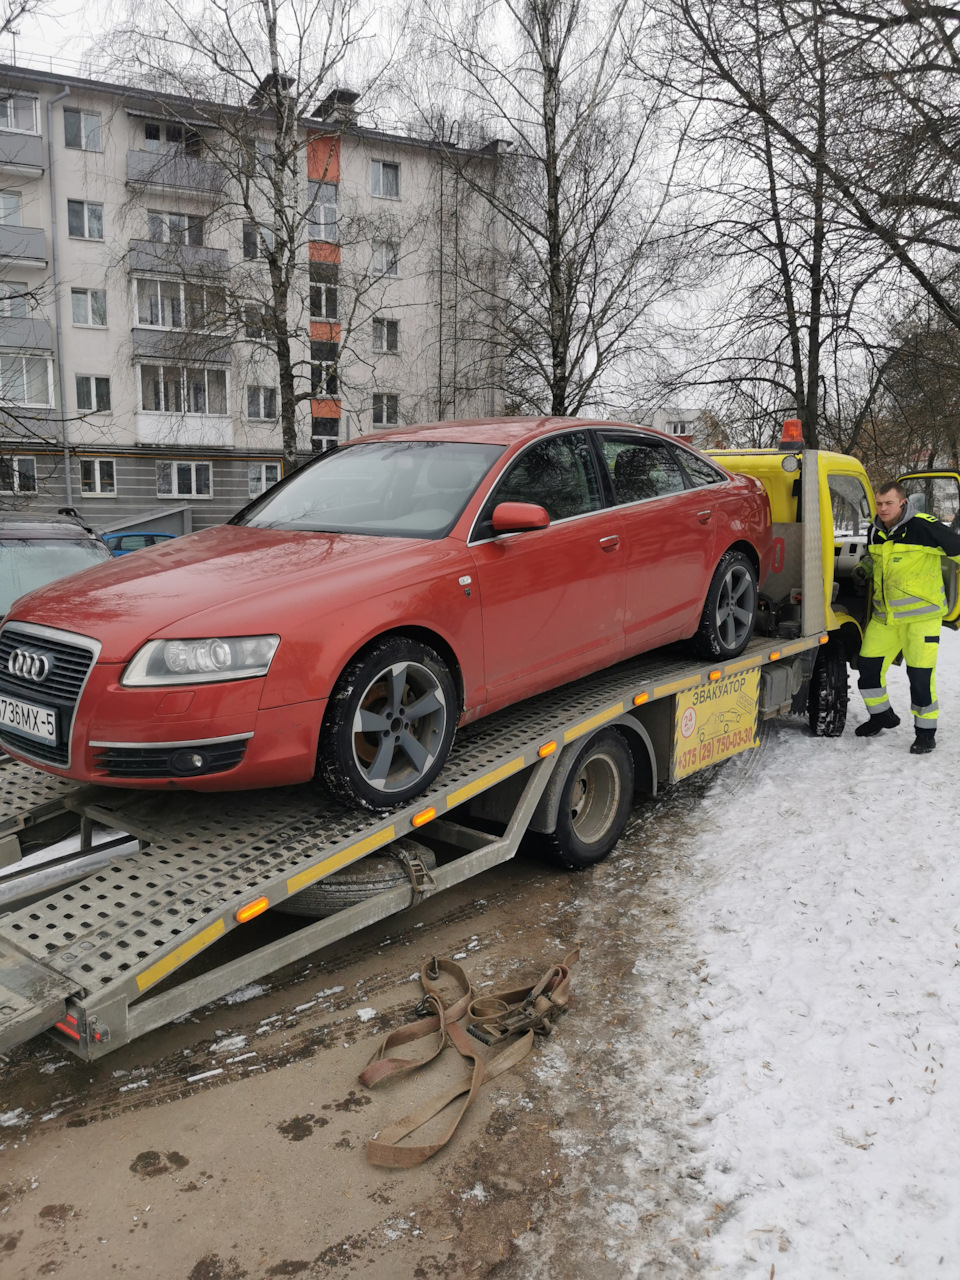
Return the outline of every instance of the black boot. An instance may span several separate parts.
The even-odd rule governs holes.
[[[917,727],[915,740],[910,748],[910,754],[925,754],[934,750],[936,746],[935,733],[936,729],[924,729]]]
[[[900,719],[890,707],[878,714],[871,714],[868,721],[858,726],[855,730],[855,735],[859,737],[870,737],[876,735],[886,728],[896,728],[900,723]]]

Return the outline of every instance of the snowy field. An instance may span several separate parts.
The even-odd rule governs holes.
[[[893,669],[888,685],[902,725],[871,740],[856,740],[851,729],[867,717],[854,687],[846,733],[832,742],[781,733],[746,786],[728,799],[718,778],[704,804],[704,831],[692,857],[723,873],[686,909],[686,926],[699,937],[709,979],[699,1006],[708,1071],[704,1163],[708,1194],[734,1211],[711,1237],[713,1270],[731,1277],[789,1276],[794,1279],[960,1276],[960,860],[960,635],[944,631],[937,675],[942,724],[933,756],[909,756],[913,736],[905,669]]]

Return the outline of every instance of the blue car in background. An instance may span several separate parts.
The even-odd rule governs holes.
[[[104,539],[113,554],[117,556],[128,554],[172,539],[177,535],[162,532],[142,531],[105,534]]]

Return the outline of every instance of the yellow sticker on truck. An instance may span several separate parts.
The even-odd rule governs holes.
[[[728,676],[722,680],[702,685],[678,694],[676,704],[672,777],[674,781],[758,745],[758,711],[760,671],[756,669]]]

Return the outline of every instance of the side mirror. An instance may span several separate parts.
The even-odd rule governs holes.
[[[494,509],[491,520],[495,535],[533,530],[549,527],[550,518],[547,512],[542,506],[531,502],[500,502]]]

